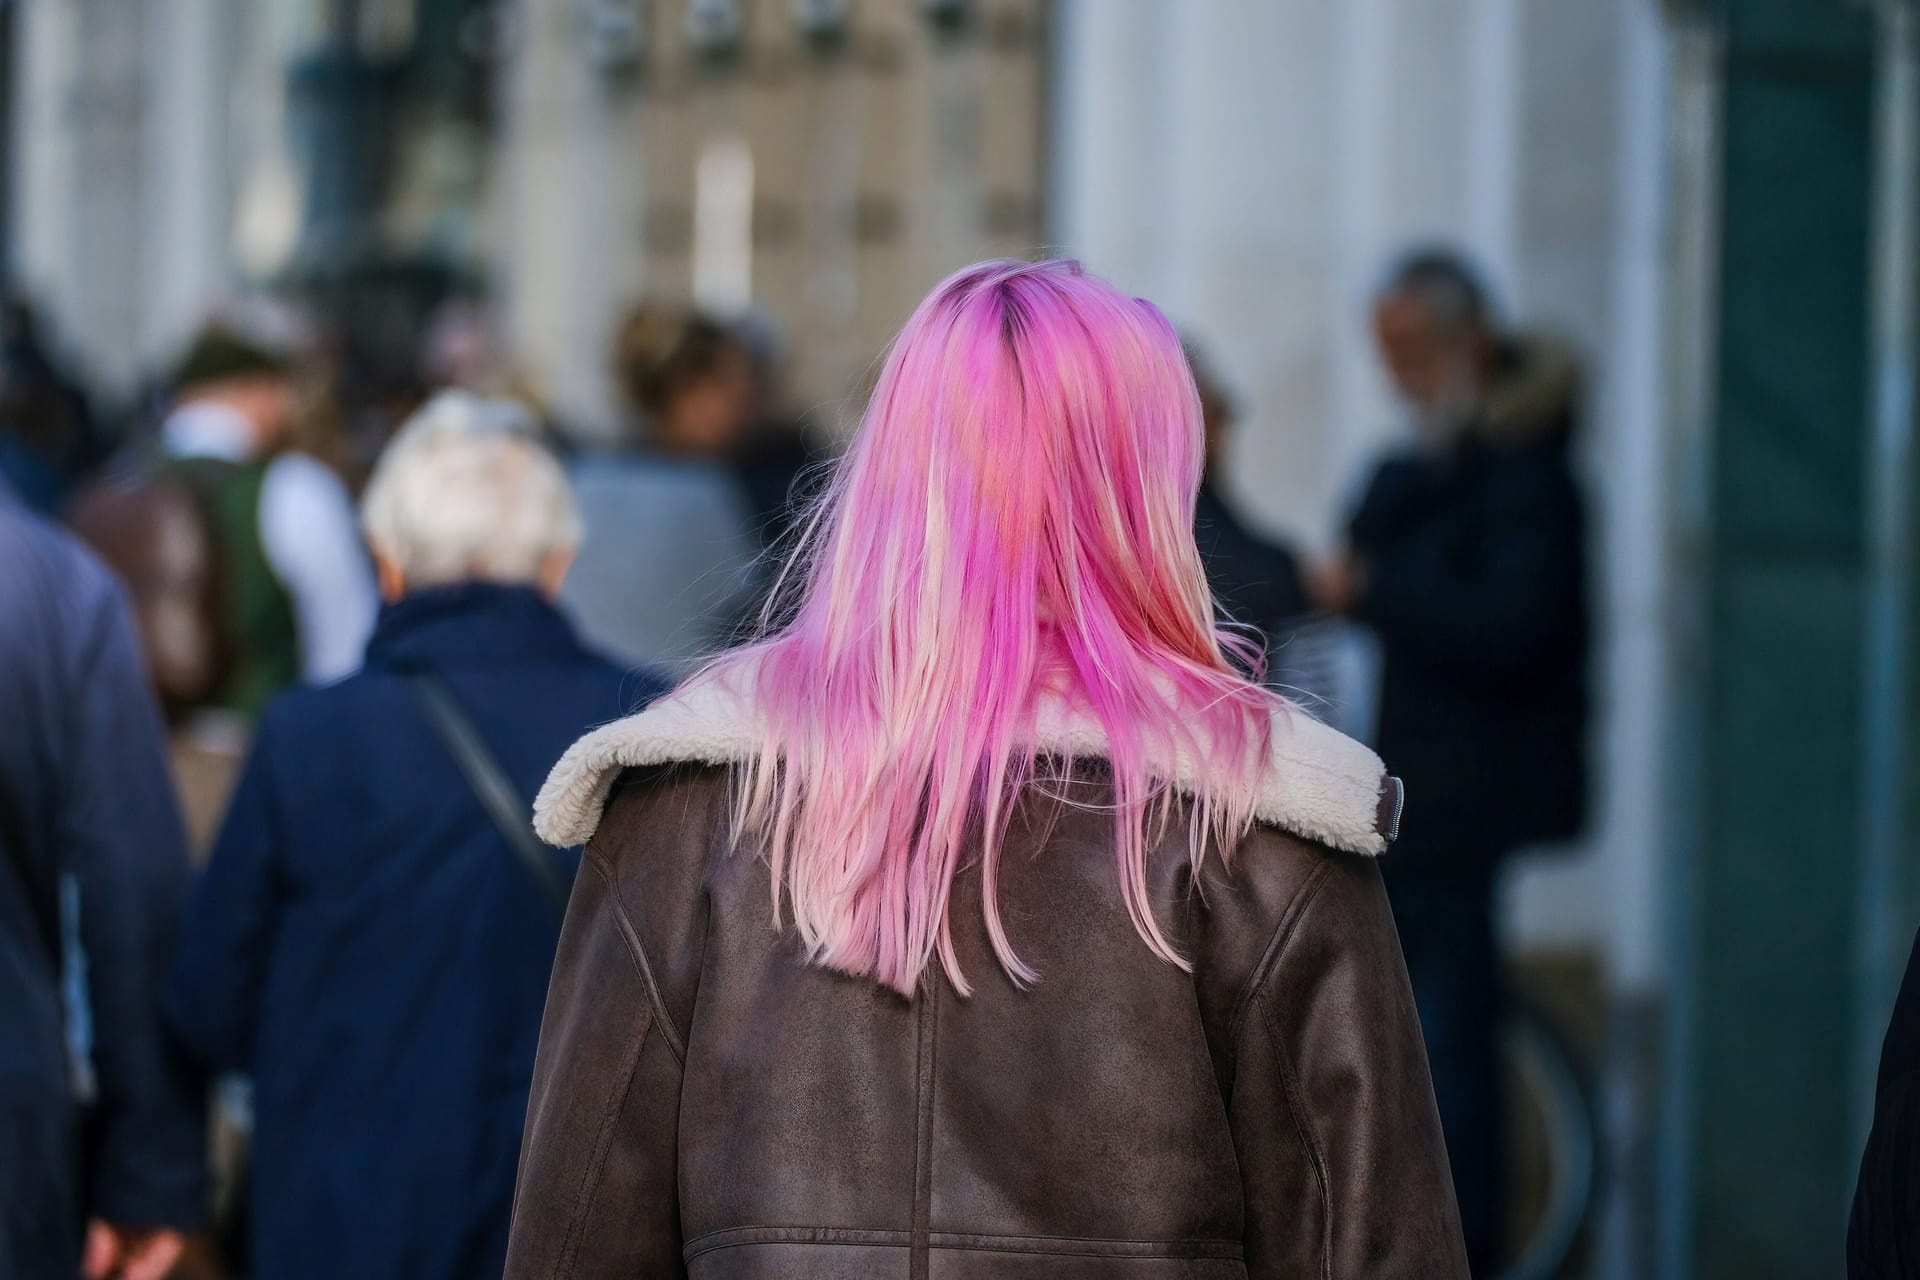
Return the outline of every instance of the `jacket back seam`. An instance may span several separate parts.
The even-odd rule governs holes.
[[[936,974],[930,974],[923,980],[918,1007],[918,1048],[917,1057],[914,1196],[909,1266],[910,1280],[928,1280],[930,1270],[931,1168],[933,1149],[933,1099],[937,1042],[938,995],[941,978]]]
[[[1130,1238],[958,1233],[930,1232],[925,1246],[930,1251],[1008,1253],[1035,1256],[1095,1257],[1124,1261],[1188,1260],[1232,1262],[1244,1261],[1244,1247],[1240,1241],[1204,1239],[1147,1240]],[[814,1245],[832,1247],[916,1248],[913,1231],[862,1228],[790,1227],[766,1225],[717,1229],[686,1243],[682,1259],[689,1262],[700,1255],[725,1249],[769,1245]]]

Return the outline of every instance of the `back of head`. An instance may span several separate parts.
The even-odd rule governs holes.
[[[524,584],[536,582],[553,556],[569,554],[581,540],[581,523],[564,471],[539,441],[532,415],[516,402],[485,398],[462,390],[438,393],[397,434],[381,456],[362,501],[362,520],[370,544],[402,573],[409,588],[475,579]]]
[[[1434,323],[1451,332],[1485,332],[1496,326],[1489,293],[1479,274],[1463,254],[1445,247],[1423,247],[1409,252],[1395,262],[1377,294],[1377,301],[1402,298],[1420,302]]]
[[[650,300],[639,303],[628,312],[616,330],[612,363],[621,392],[656,433],[666,429],[679,399],[702,384],[734,372],[750,372],[748,349],[730,329],[699,311],[668,303]]]
[[[1226,660],[1191,529],[1204,452],[1200,405],[1178,337],[1160,312],[1064,262],[996,262],[966,268],[939,285],[910,318],[888,357],[862,424],[783,582],[784,620],[767,640],[723,656],[700,678],[748,681],[769,735],[762,757],[743,772],[739,829],[764,840],[799,931],[818,961],[910,992],[936,952],[963,991],[946,921],[949,886],[971,840],[981,840],[987,929],[1002,964],[1028,979],[1003,931],[994,895],[995,865],[1012,795],[1034,772],[1033,727],[1044,702],[1056,700],[1101,726],[1114,789],[1121,888],[1140,933],[1162,956],[1178,962],[1145,900],[1146,829],[1170,800],[1154,769],[1181,751],[1216,761],[1216,783],[1195,797],[1195,851],[1246,828],[1277,699],[1238,676]]]
[[[171,385],[176,396],[187,397],[213,387],[251,379],[281,380],[291,376],[294,363],[286,354],[221,320],[208,325],[197,334],[179,360],[171,374]]]

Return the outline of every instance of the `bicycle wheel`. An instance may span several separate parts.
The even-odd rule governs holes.
[[[1542,1206],[1515,1258],[1500,1270],[1498,1280],[1550,1280],[1561,1275],[1582,1241],[1594,1210],[1600,1180],[1601,1132],[1595,1095],[1569,1041],[1550,1015],[1523,992],[1511,992],[1501,1048],[1544,1144],[1546,1187]]]

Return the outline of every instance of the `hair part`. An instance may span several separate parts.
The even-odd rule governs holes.
[[[458,390],[438,393],[403,426],[381,455],[362,501],[362,526],[371,545],[396,565],[411,586],[426,586],[472,579],[524,584],[537,582],[551,555],[576,549],[584,532],[571,488],[559,463],[539,440],[532,414],[519,403]]]
[[[1214,762],[1212,786],[1193,796],[1187,833],[1196,862],[1212,844],[1228,851],[1249,826],[1279,697],[1239,675],[1226,656],[1246,643],[1221,633],[1191,528],[1204,455],[1199,397],[1177,334],[1157,309],[1085,274],[1077,263],[991,261],[955,273],[923,300],[890,350],[864,417],[768,607],[766,639],[722,655],[694,679],[736,683],[758,708],[767,734],[760,756],[738,768],[735,834],[768,856],[776,921],[788,914],[814,961],[911,994],[935,955],[958,991],[966,992],[947,913],[954,875],[977,848],[983,880],[984,926],[997,959],[1017,983],[1037,976],[1020,961],[997,903],[998,864],[1015,799],[1042,767],[1032,748],[1036,719],[1050,699],[1100,725],[1107,744],[1119,889],[1142,939],[1166,961],[1185,964],[1151,903],[1146,862],[1175,805],[1160,766],[1186,752]]]

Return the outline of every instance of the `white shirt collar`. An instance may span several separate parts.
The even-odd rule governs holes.
[[[213,402],[196,402],[179,406],[167,416],[161,427],[161,441],[165,452],[176,457],[206,457],[236,462],[247,461],[257,454],[257,434],[253,423],[236,409]]]

